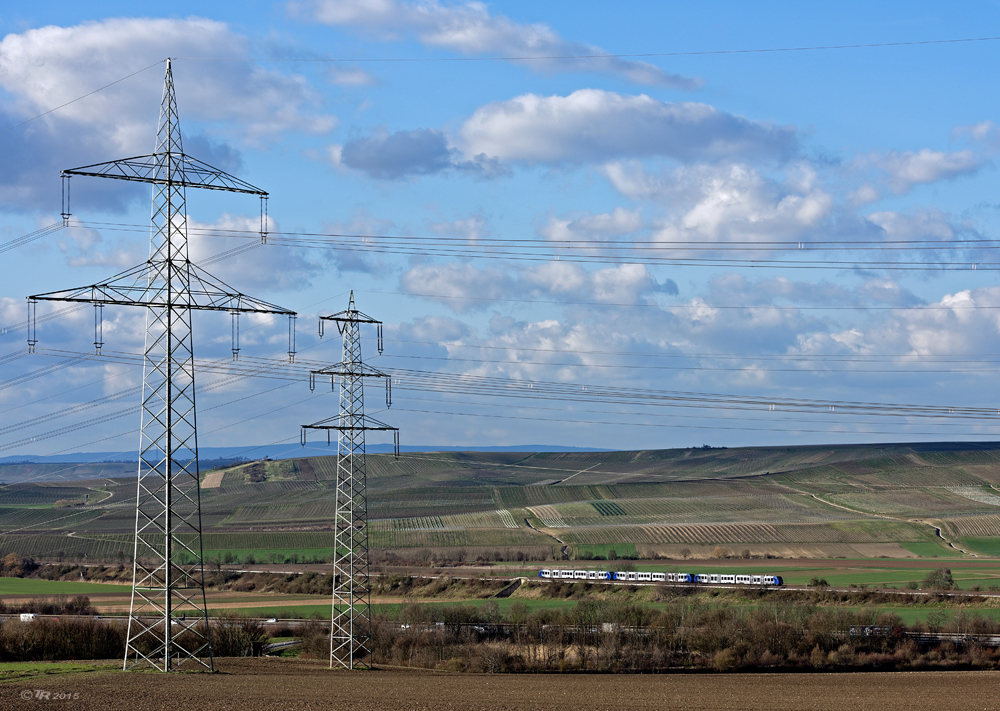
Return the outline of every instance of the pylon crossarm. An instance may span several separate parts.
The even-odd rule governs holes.
[[[311,375],[330,376],[374,377],[390,378],[391,376],[379,370],[362,363],[340,363],[315,371],[310,371]]]
[[[295,312],[233,290],[203,270],[189,263],[191,274],[191,287],[182,295],[168,293],[162,279],[150,280],[147,275],[160,269],[163,263],[147,262],[112,277],[104,282],[62,291],[50,292],[29,296],[28,301],[73,302],[163,308],[167,307],[245,313],[268,313],[294,316]]]
[[[336,416],[307,425],[300,426],[305,429],[334,430],[345,432],[366,431],[398,431],[398,427],[393,427],[367,416],[360,416],[355,423],[346,425],[339,424],[341,420],[341,416]]]
[[[353,310],[344,311],[328,316],[321,316],[319,320],[328,321],[332,321],[342,323],[361,323],[380,324],[382,322],[359,311]]]
[[[267,192],[228,173],[183,153],[173,152],[161,152],[121,159],[63,170],[61,175],[98,177],[181,187],[191,187],[249,194],[267,197]]]

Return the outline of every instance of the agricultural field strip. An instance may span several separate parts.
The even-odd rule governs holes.
[[[621,525],[635,525],[655,523],[720,523],[725,522],[800,523],[857,518],[839,512],[827,513],[828,509],[805,505],[797,501],[790,501],[788,495],[763,494],[735,497],[617,499],[613,501],[596,501],[552,504],[555,514],[549,518],[557,518],[570,525],[611,525],[620,521]]]
[[[723,480],[731,476],[765,476],[764,466],[750,467],[748,471],[720,471],[716,464],[705,476],[675,475],[663,467],[664,461],[657,459],[647,461],[635,458],[636,453],[624,452],[626,460],[621,464],[630,468],[622,471],[616,471],[610,468],[595,470],[596,466],[607,466],[608,462],[566,469],[551,465],[545,466],[480,461],[464,459],[460,461],[443,457],[439,458],[422,457],[425,461],[435,463],[453,470],[472,464],[482,467],[490,467],[498,470],[511,469],[525,469],[575,475],[584,473],[603,477],[602,483],[644,475],[644,470],[638,466],[646,463],[646,468],[655,472],[662,479],[667,476],[670,482],[702,482]],[[691,467],[685,465],[684,469],[687,473]],[[419,458],[408,455],[407,460]]]
[[[958,517],[949,519],[948,521],[955,529],[959,536],[980,537],[1000,537],[1000,516],[993,515],[991,516],[980,516]]]
[[[336,513],[336,504],[332,501],[298,504],[263,505],[251,506],[239,506],[225,519],[225,523],[241,523],[245,522],[254,523],[269,521],[294,521],[333,520]]]
[[[977,502],[993,506],[1000,506],[1000,497],[984,491],[978,487],[946,487],[950,492]]]
[[[984,512],[984,505],[967,498],[919,490],[909,490],[905,491],[893,490],[884,492],[857,492],[845,494],[826,494],[830,499],[844,506],[873,515],[903,516],[908,517],[923,515],[933,511],[936,516],[966,515]]]
[[[574,475],[582,472],[577,468],[564,469],[551,466],[536,466],[469,460],[463,460],[460,464],[474,464],[479,466],[500,469],[519,469],[551,471]],[[448,464],[454,466],[457,462],[443,458],[425,457],[420,457],[407,454],[405,460],[421,460],[444,464]],[[598,474],[604,474],[610,476],[619,475],[619,472],[607,472],[595,471],[589,473]],[[596,464],[587,469],[592,469]]]
[[[879,513],[915,511],[920,514],[932,509],[938,515],[945,513],[960,515],[964,513],[984,510],[984,506],[1000,506],[1000,498],[985,491],[979,486],[963,487],[941,486],[915,486],[903,487],[894,486],[890,487],[869,488],[864,491],[855,491],[827,494],[830,498],[847,505],[866,509]]]
[[[510,511],[506,510],[490,510],[481,512],[432,516],[379,518],[369,519],[369,525],[373,530],[382,531],[446,531],[450,530],[459,531],[467,528],[480,529],[493,529],[500,528],[515,529],[519,528]]]
[[[0,531],[13,531],[36,527],[38,525],[60,521],[59,529],[100,516],[101,510],[87,509],[78,510],[70,509],[49,509],[0,507]]]
[[[569,524],[564,521],[553,506],[545,505],[539,506],[527,507],[530,512],[541,522],[543,526],[550,528],[569,528]]]
[[[839,523],[772,524],[752,523],[659,525],[568,527],[559,534],[567,543],[596,544],[638,543],[651,544],[678,544],[813,543],[872,543],[927,540],[928,536],[919,525],[905,522],[887,522],[856,521]]]
[[[431,548],[452,546],[457,547],[480,547],[492,550],[508,547],[538,546],[544,541],[552,542],[543,534],[521,527],[516,529],[499,528],[495,529],[478,529],[423,531],[372,531],[370,535],[371,546],[385,548]]]
[[[793,492],[809,497],[822,504],[835,508],[841,509],[865,518],[872,518],[896,521],[897,517],[882,515],[862,510],[852,508],[848,506],[829,501],[814,493],[798,489],[788,486]]]
[[[427,516],[423,517],[393,518],[369,520],[369,527],[374,531],[420,531],[443,530],[462,530],[462,526],[446,525],[441,516]]]

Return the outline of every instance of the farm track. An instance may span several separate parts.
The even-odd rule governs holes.
[[[968,555],[972,557],[977,557],[977,554],[957,546],[943,534],[943,525],[939,522],[928,520],[893,516],[873,513],[851,508],[846,506],[830,502],[812,493],[793,489],[799,493],[805,494],[818,501],[829,506],[842,509],[862,516],[910,523],[919,523],[930,527],[935,531],[935,536],[952,549],[964,555]]]
[[[973,557],[978,557],[978,554],[966,550],[958,547],[951,541],[943,535],[943,525],[938,522],[927,520],[920,520],[919,522],[927,525],[933,527],[938,538],[948,545],[949,547],[966,555]]]
[[[567,556],[568,546],[565,541],[554,535],[546,531],[534,527],[531,523],[529,519],[525,518],[525,522],[528,528],[542,534],[554,539],[562,545],[561,553],[564,557]]]

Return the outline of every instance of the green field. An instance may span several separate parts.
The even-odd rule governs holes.
[[[18,596],[35,595],[49,596],[62,594],[69,595],[107,593],[120,593],[127,588],[123,585],[115,584],[68,581],[54,581],[24,578],[0,577],[0,595],[14,595]]]
[[[956,550],[947,547],[936,541],[922,541],[918,542],[907,542],[901,543],[903,548],[921,557],[931,558],[936,557],[946,558],[958,555]]]
[[[979,553],[989,556],[996,557],[1000,557],[1000,539],[994,538],[966,537],[961,539],[962,543]]]
[[[266,618],[289,619],[306,619],[316,616],[328,620],[331,615],[331,603],[324,604],[288,606],[265,606],[249,608],[215,609],[210,610],[210,615],[235,614]],[[440,601],[415,599],[412,603],[375,603],[371,605],[373,613],[377,613],[395,616],[404,608],[413,603],[433,609],[457,605],[475,607],[481,607],[488,600]],[[501,612],[505,614],[512,604],[519,603],[532,610],[541,609],[570,609],[578,603],[573,600],[530,599],[508,598],[491,601],[497,603]]]
[[[704,559],[715,555],[790,558],[946,558],[964,555],[947,543],[981,556],[1000,557],[1000,487],[1000,444],[930,444],[698,449],[585,453],[418,453],[368,456],[370,547],[434,560],[542,560],[567,553],[572,558],[607,558],[612,549],[618,557]],[[333,549],[332,519],[335,490],[335,456],[243,463],[204,476],[201,494],[204,556],[209,563],[327,561]],[[50,561],[127,562],[132,552],[134,478],[106,478],[117,471],[94,469],[93,479],[0,485],[0,556],[13,552]]]
[[[597,557],[611,561],[612,557],[621,558],[630,558],[637,557],[637,550],[635,544],[625,543],[620,544],[579,544],[572,547],[576,558],[585,559],[589,556],[593,558]]]
[[[56,661],[52,662],[0,662],[0,684],[10,682],[37,679],[47,682],[48,678],[57,675],[87,673],[98,671],[118,671],[121,667],[120,662],[95,662]]]

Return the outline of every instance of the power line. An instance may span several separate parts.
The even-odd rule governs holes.
[[[654,428],[719,430],[730,431],[751,431],[831,434],[831,430],[820,430],[800,428],[789,429],[761,428],[742,426],[696,425],[669,423],[602,421],[544,417],[544,418],[494,414],[490,413],[475,413],[418,409],[399,407],[398,411],[428,414],[497,419],[527,420],[603,426],[612,425],[632,427],[649,427]],[[894,431],[870,430],[851,434],[875,434],[898,435],[902,433]],[[933,436],[939,434],[935,432],[911,432],[906,434]],[[972,436],[981,436],[996,437],[996,433],[984,433],[980,435],[968,433]]]
[[[734,421],[745,419],[744,415],[731,416],[727,415],[698,415],[687,413],[681,415],[645,410],[641,411],[625,412],[617,410],[574,409],[546,407],[521,403],[501,403],[493,402],[485,403],[463,399],[459,404],[463,406],[480,406],[486,408],[496,408],[553,412],[566,412],[605,415],[626,415],[646,418],[673,419],[680,416],[686,419]],[[877,423],[881,426],[909,426],[908,422],[876,421],[861,419],[846,420],[839,416],[832,420],[828,418],[822,421],[835,425],[873,425]],[[802,423],[801,417],[781,417],[772,412],[762,413],[767,415],[767,422],[789,422]],[[426,402],[440,405],[453,403],[447,400],[412,397],[406,397],[406,403],[417,402]],[[960,427],[968,430],[968,424],[964,422],[936,422],[935,427]],[[813,416],[821,418],[827,415],[819,413]],[[1000,425],[987,424],[986,427],[996,427]]]
[[[507,239],[494,242],[483,239],[472,241],[452,238],[400,237],[270,232],[268,236],[268,245],[352,252],[363,254],[386,254],[428,257],[544,262],[561,261],[570,263],[623,264],[642,264],[681,267],[741,268],[770,268],[815,270],[874,269],[890,271],[1000,271],[1000,263],[973,259],[903,261],[873,260],[785,259],[754,257],[709,257],[663,256],[655,252],[676,251],[683,253],[695,251],[716,252],[807,251],[790,245],[807,243],[786,243],[788,247],[759,249],[752,243],[700,243],[699,247],[678,247],[666,244],[644,247],[630,247],[626,244],[617,244],[613,252],[636,251],[633,255],[593,254],[593,243],[560,243],[542,240]],[[248,230],[224,230],[191,228],[190,232],[208,236],[254,239],[259,241],[259,233]],[[940,246],[912,247],[916,249],[953,251],[953,241]],[[878,250],[878,247],[862,247],[842,249],[842,251]],[[122,225],[103,229],[132,230],[134,226]],[[558,246],[575,253],[567,255],[559,253]],[[352,239],[357,241],[347,243],[335,239]],[[990,244],[989,249],[1000,248],[1000,244]],[[97,226],[103,223],[77,223]],[[814,252],[829,251],[822,247]],[[969,241],[978,244],[983,241]]]
[[[631,245],[641,245],[643,249],[694,249],[709,250],[724,249],[760,251],[764,249],[797,250],[812,250],[849,249],[853,251],[883,251],[887,249],[953,249],[955,245],[979,249],[1000,249],[1000,239],[957,239],[944,242],[939,239],[884,240],[874,243],[870,240],[807,240],[801,239],[711,243],[707,247],[704,240],[639,240],[587,239],[509,238],[482,236],[474,238],[462,237],[407,235],[380,235],[361,233],[268,231],[268,236],[315,238],[326,241],[331,238],[344,239],[400,241],[415,244],[437,243],[467,245],[562,246],[589,248],[599,245],[627,248]],[[208,236],[250,238],[256,239],[260,236],[258,231],[229,228],[189,226],[189,232]],[[129,223],[103,222],[72,220],[71,227],[102,228],[115,231],[142,232],[145,226]]]
[[[437,294],[411,291],[401,291],[369,290],[358,290],[359,293],[373,293],[387,295],[410,296],[433,299],[442,299],[495,302],[610,307],[631,307],[658,308],[662,310],[700,309],[784,311],[934,311],[938,310],[951,311],[1000,309],[1000,305],[983,305],[975,304],[950,306],[934,304],[911,306],[875,306],[869,305],[837,306],[791,305],[786,306],[767,304],[726,305],[702,303],[665,304],[653,302],[636,302],[632,303],[610,302],[589,302],[565,300],[525,299],[505,297],[486,297],[482,296]]]
[[[638,389],[487,377],[450,373],[386,369],[397,380],[396,389],[449,394],[524,399],[585,403],[597,403],[601,405],[709,409],[719,411],[732,410],[806,413],[828,416],[841,413],[830,426],[875,424],[848,420],[842,415],[854,413],[874,417],[1000,420],[1000,411],[980,408],[827,401],[704,393],[692,393]],[[224,369],[241,371],[203,389],[215,389],[234,377],[266,377],[297,381],[304,380],[309,369],[317,364],[301,361],[291,368],[276,360],[256,359],[257,363],[248,368],[240,363],[229,363]],[[127,409],[12,442],[0,448],[4,450],[76,431],[83,426],[94,426],[128,415],[134,408]],[[219,428],[224,429],[267,415],[275,410],[270,409]],[[665,416],[657,413],[615,411],[616,416],[631,414],[636,417]],[[288,386],[283,386],[214,406],[214,409]],[[524,409],[552,409],[519,404],[503,406]],[[588,423],[593,421],[546,418],[552,421]],[[775,430],[760,428],[720,427],[716,429]],[[831,430],[782,430],[808,432],[827,432]],[[966,433],[972,436],[993,436],[986,433]],[[318,395],[284,406],[291,407]],[[880,430],[867,433],[899,434]],[[706,417],[683,415],[687,418],[710,419]],[[438,413],[460,416],[472,413]],[[105,438],[113,439],[136,430]],[[201,370],[213,370],[202,364]],[[588,411],[599,415],[603,411]]]
[[[621,387],[573,382],[546,381],[474,375],[463,373],[394,368],[385,368],[393,377],[395,387],[412,390],[482,395],[487,394],[493,397],[526,397],[578,402],[609,402],[617,404],[653,404],[659,406],[816,413],[835,412],[895,417],[925,417],[959,419],[1000,419],[1000,408],[990,407],[813,399]],[[226,364],[196,361],[202,371],[291,380],[303,380],[308,377],[308,371],[324,365],[322,361],[297,360],[292,365],[282,360],[249,357]],[[105,350],[101,356],[64,351],[38,349],[40,353],[133,364],[142,364],[142,355]]]
[[[44,323],[48,321],[56,319],[64,315],[79,311],[87,307],[87,304],[75,304],[70,306],[51,311],[35,318],[33,323]],[[5,335],[10,332],[22,330],[26,329],[33,322],[29,319],[21,322],[0,328],[0,333]]]
[[[613,363],[608,364],[509,360],[474,358],[424,356],[393,354],[387,354],[382,357],[389,358],[442,361],[462,363],[475,363],[542,366],[562,368],[602,368],[618,370],[712,371],[737,372],[745,372],[748,366],[725,367],[697,365],[644,365]],[[885,369],[863,369],[863,370],[791,367],[787,368],[763,367],[753,365],[754,370],[765,372],[778,372],[836,374],[869,374],[900,373],[899,368]],[[913,373],[956,374],[983,374],[1000,372],[998,368],[962,369],[937,369],[921,368],[907,371]],[[752,365],[753,357],[748,355],[746,359]]]
[[[122,77],[78,97],[7,128],[0,130],[0,135],[13,130],[86,98],[128,79],[144,72],[166,61],[166,59],[161,59],[154,63],[132,73]]]
[[[757,359],[808,360],[815,359],[865,362],[878,358],[918,358],[922,359],[983,357],[990,358],[1000,357],[1000,354],[916,354],[912,353],[898,354],[879,353],[873,354],[757,354],[705,353],[646,353],[634,351],[623,351],[544,348],[520,346],[497,346],[434,341],[420,341],[385,337],[386,342],[436,346],[450,348],[557,353],[568,355],[607,355],[652,358],[676,358]],[[943,362],[1000,362],[991,361],[963,360]]]
[[[795,52],[879,48],[985,42],[1000,40],[1000,36],[952,39],[809,46],[665,52],[576,54],[509,56],[465,57],[397,57],[393,58],[347,57],[252,58],[217,56],[200,56],[178,57],[173,59],[192,61],[222,61],[312,63],[424,63],[447,62],[494,62],[556,60],[591,60],[718,55]]]
[[[140,409],[137,404],[119,410],[72,423],[50,431],[0,445],[0,452],[35,442],[60,436],[93,426],[102,424],[135,413]],[[0,429],[0,434],[6,434],[10,432],[35,426],[66,416],[92,410],[96,406],[115,403],[142,390],[138,385],[92,401],[61,409],[49,414]],[[196,391],[200,394],[225,386],[248,376],[237,375],[221,378],[214,382],[198,387]],[[278,389],[286,385],[215,406],[221,407]]]
[[[62,221],[49,225],[4,243],[0,244],[0,254],[25,245],[37,239],[59,231],[63,229],[65,225]]]

